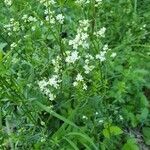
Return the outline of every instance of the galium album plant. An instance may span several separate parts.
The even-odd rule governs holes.
[[[116,0],[108,1],[100,0],[34,0],[3,0],[0,4],[0,16],[1,20],[0,27],[0,106],[0,149],[10,149],[14,150],[21,149],[74,150],[86,149],[93,150],[114,150],[118,149],[127,150],[131,149],[135,150],[144,149],[148,149],[150,142],[149,87],[150,89],[149,78],[149,30],[150,20],[148,20],[149,11],[148,0],[144,1]]]

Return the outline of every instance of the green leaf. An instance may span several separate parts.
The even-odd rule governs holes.
[[[92,139],[87,135],[82,133],[76,132],[71,132],[66,135],[69,135],[78,136],[82,138],[83,138],[92,145],[95,150],[98,150],[97,146],[94,144]]]
[[[78,147],[73,143],[75,142],[73,142],[69,139],[65,137],[62,139],[64,139],[71,145],[74,150],[79,150]]]
[[[147,145],[150,145],[150,127],[143,127],[142,131],[144,136],[144,140]]]
[[[110,130],[113,135],[119,135],[123,133],[123,131],[117,126],[112,126],[111,125]]]
[[[109,138],[110,138],[111,134],[109,130],[107,129],[103,129],[103,133],[104,137]]]
[[[145,107],[142,111],[140,118],[141,120],[142,121],[147,119],[149,112],[150,111],[146,108]]]
[[[118,135],[122,134],[124,132],[117,126],[110,126],[109,128],[109,126],[103,130],[103,134],[106,138],[110,138],[111,136]]]
[[[53,116],[59,119],[72,126],[79,129],[79,127],[72,122],[66,118],[58,114],[52,110],[50,110],[52,109],[48,107],[39,102],[36,102],[37,105],[44,110],[49,113]]]
[[[134,139],[130,139],[126,142],[128,143],[125,143],[122,149],[123,150],[139,150],[139,148],[136,143],[136,140]]]

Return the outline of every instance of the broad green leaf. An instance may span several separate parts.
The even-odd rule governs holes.
[[[110,126],[109,128],[109,126],[103,130],[103,134],[106,138],[110,138],[111,136],[118,135],[122,134],[124,132],[117,126]]]
[[[123,150],[139,150],[139,148],[136,143],[135,139],[130,139],[126,142],[128,143],[125,143],[122,149]]]
[[[123,131],[117,126],[111,126],[110,128],[110,132],[114,135],[119,135],[123,133]]]
[[[103,133],[104,137],[109,138],[110,138],[111,134],[109,130],[107,129],[103,129]]]

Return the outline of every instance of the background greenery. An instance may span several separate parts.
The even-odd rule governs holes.
[[[17,150],[35,149],[56,150],[54,149],[67,150],[106,150],[115,150],[119,149],[126,150],[148,150],[150,145],[150,118],[149,111],[150,107],[149,103],[150,93],[150,16],[150,4],[149,0],[106,0],[102,2],[102,6],[94,11],[97,13],[93,15],[94,8],[92,6],[94,0],[88,5],[79,6],[73,1],[58,0],[57,3],[53,9],[58,13],[63,12],[66,18],[63,26],[60,31],[60,25],[56,24],[54,29],[44,21],[44,15],[43,16],[44,7],[36,0],[13,0],[12,6],[8,6],[2,1],[0,1],[0,109],[0,149],[13,149]],[[105,40],[100,41],[100,46],[107,42],[111,50],[117,53],[116,59],[107,59],[106,63],[101,63],[101,77],[97,70],[92,72],[88,80],[88,92],[81,89],[75,89],[69,84],[77,71],[82,70],[81,66],[71,67],[66,69],[62,76],[63,81],[62,88],[59,92],[55,101],[51,102],[40,92],[37,81],[45,77],[48,78],[52,72],[52,67],[51,60],[60,53],[59,45],[59,41],[63,39],[62,32],[67,40],[71,38],[76,34],[78,20],[85,19],[96,20],[99,26],[104,26],[107,28]],[[11,35],[5,30],[4,25],[8,24],[12,17],[22,25],[26,30],[12,31]],[[35,23],[24,23],[21,19],[24,14],[36,17],[39,21]],[[17,43],[17,47],[11,48],[13,42]],[[40,25],[40,20],[44,22],[44,27]],[[69,49],[65,44],[63,50]],[[32,29],[33,25],[36,29],[33,33]],[[94,54],[94,48],[90,47],[93,54]],[[53,105],[53,111],[49,106]],[[84,50],[80,49],[81,53]]]

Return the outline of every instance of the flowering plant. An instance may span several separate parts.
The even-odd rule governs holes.
[[[131,147],[138,149],[143,142],[146,148],[149,143],[145,130],[149,130],[149,103],[148,99],[149,95],[149,80],[148,76],[149,72],[149,41],[148,31],[150,22],[147,18],[146,13],[143,13],[144,8],[138,8],[139,4],[124,0],[118,2],[114,1],[94,0],[77,0],[73,1],[65,0],[18,0],[3,0],[0,4],[1,11],[0,16],[1,21],[0,46],[0,107],[0,130],[2,131],[0,141],[0,149],[60,149],[64,150],[79,149],[101,150],[110,149],[120,149],[127,150]],[[148,3],[144,2],[145,8]],[[143,139],[137,139],[143,136]]]

